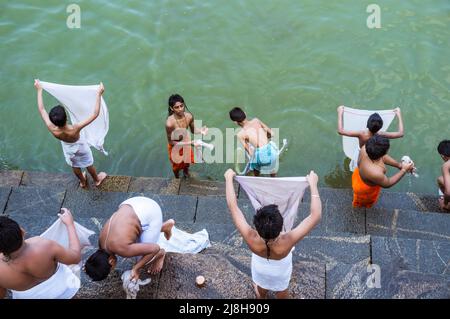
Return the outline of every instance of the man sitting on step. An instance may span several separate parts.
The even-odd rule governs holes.
[[[444,160],[444,164],[442,166],[442,176],[439,176],[437,180],[438,184],[440,190],[439,203],[440,208],[446,210],[450,211],[450,151],[450,140],[442,140],[439,144],[437,149],[442,159]]]
[[[123,257],[129,257],[142,256],[140,260],[134,265],[131,275],[131,279],[135,280],[139,279],[139,272],[141,268],[150,263],[148,273],[155,274],[161,271],[165,256],[165,250],[160,247],[157,242],[162,231],[168,241],[170,239],[175,221],[170,219],[163,223],[161,208],[156,202],[149,198],[143,197],[133,197],[121,203],[118,209],[108,220],[105,224],[100,233],[99,240],[99,249],[86,261],[84,269],[87,274],[95,281],[99,281],[105,279],[116,264],[117,260],[116,255]]]
[[[292,251],[297,242],[304,238],[320,221],[322,212],[322,208],[317,186],[318,180],[318,176],[312,171],[306,177],[310,185],[311,199],[310,215],[303,220],[298,226],[287,232],[282,232],[283,224],[283,218],[276,204],[264,206],[257,210],[253,220],[256,230],[251,227],[247,222],[242,212],[238,206],[233,184],[233,179],[236,174],[231,168],[225,173],[226,187],[226,197],[228,207],[235,225],[252,252],[251,269],[256,297],[260,299],[266,298],[268,291],[274,291],[277,298],[289,298],[288,288],[292,272]]]
[[[399,163],[387,154],[390,146],[389,139],[380,135],[373,135],[361,149],[358,161],[358,166],[354,171],[352,176],[353,202],[353,207],[361,207],[370,208],[377,202],[382,188],[389,188],[398,183],[403,176],[414,169],[414,162],[409,163],[405,162]],[[387,177],[385,164],[398,168],[400,171],[391,177]]]

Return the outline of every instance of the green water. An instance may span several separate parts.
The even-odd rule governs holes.
[[[2,165],[30,170],[71,172],[63,158],[60,144],[49,134],[38,114],[33,79],[69,84],[93,84],[103,80],[106,88],[105,99],[110,111],[110,130],[105,144],[109,157],[94,151],[95,166],[112,174],[143,176],[172,176],[167,154],[164,126],[169,94],[176,92],[181,93],[196,117],[209,126],[223,130],[234,125],[228,119],[228,110],[235,106],[242,106],[250,117],[257,116],[272,127],[280,128],[280,136],[288,139],[291,144],[280,165],[279,176],[303,175],[314,169],[319,175],[322,186],[347,187],[350,182],[340,138],[336,132],[336,107],[341,104],[366,109],[402,108],[405,125],[405,138],[392,141],[390,154],[398,159],[405,154],[411,155],[419,169],[420,179],[405,178],[392,190],[436,193],[435,179],[440,172],[441,160],[436,151],[437,142],[449,137],[450,77],[450,0],[418,1],[376,1],[381,9],[381,29],[369,29],[366,25],[368,1],[275,1],[119,1],[77,1],[81,9],[81,29],[69,29],[66,25],[68,1],[1,1],[0,21],[1,97],[0,158]],[[227,164],[195,165],[194,171],[202,178],[221,179]],[[56,102],[46,95],[47,110]],[[398,123],[394,120],[391,129],[396,129]]]

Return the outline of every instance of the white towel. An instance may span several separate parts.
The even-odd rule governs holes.
[[[59,102],[65,106],[69,114],[72,124],[78,123],[90,117],[93,113],[96,100],[96,96],[99,85],[79,86],[74,86],[64,85],[40,81],[42,88],[56,98]],[[104,140],[107,134],[109,127],[109,116],[107,106],[102,96],[101,101],[100,115],[93,122],[81,130],[80,137],[90,145],[108,156],[108,154],[104,149]]]
[[[386,131],[391,123],[395,117],[395,114],[393,110],[375,110],[377,111],[355,109],[347,107],[344,107],[343,120],[343,125],[345,130],[361,131],[367,129],[367,121],[370,116],[374,113],[378,113],[383,120],[383,126],[379,131]],[[359,154],[359,143],[358,138],[353,137],[343,136],[343,149],[346,156],[351,159],[350,170],[353,171],[356,167]]]
[[[131,275],[131,270],[126,270],[121,276],[123,283],[122,285],[124,290],[126,294],[126,299],[136,299],[138,291],[140,290],[140,286],[148,285],[151,281],[151,277],[144,280],[139,279],[136,281],[137,280],[132,280],[130,279]]]
[[[278,178],[264,177],[236,176],[235,178],[246,192],[255,210],[267,205],[273,204],[277,204],[284,221],[283,228],[284,231],[290,231],[292,228],[296,217],[299,204],[303,196],[305,191],[309,184],[305,177],[280,177]]]
[[[172,235],[169,241],[165,238],[164,233],[160,233],[160,236],[157,244],[167,252],[184,253],[197,253],[211,246],[209,239],[209,235],[205,228],[200,231],[193,234],[188,233],[179,229],[174,226],[172,229]]]

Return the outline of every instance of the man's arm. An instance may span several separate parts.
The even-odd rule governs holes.
[[[287,238],[290,244],[290,247],[294,246],[297,242],[303,238],[320,222],[322,214],[322,206],[317,185],[318,181],[318,176],[312,170],[308,176],[307,174],[307,179],[310,185],[311,201],[310,211],[310,215],[303,220],[299,225],[287,233]]]
[[[143,267],[155,257],[159,253],[165,252],[158,244],[154,243],[134,243],[127,246],[125,250],[116,253],[120,254],[120,256],[125,257],[131,257],[142,256],[140,260],[133,266],[131,278],[135,280],[139,279],[139,270]]]
[[[194,118],[193,114],[189,113],[187,114],[190,114],[191,118],[189,125],[191,133],[193,134],[197,134],[206,135],[208,131],[208,128],[205,126],[199,129],[195,127],[194,122]]]
[[[58,215],[67,228],[69,243],[69,248],[67,249],[55,242],[54,243],[55,256],[57,261],[67,265],[80,263],[81,257],[81,247],[77,233],[75,227],[72,215],[70,211],[65,208],[60,209],[63,213]]]
[[[445,162],[442,167],[442,171],[444,183],[444,204],[447,205],[450,201],[450,160],[446,162]]]
[[[238,138],[239,140],[243,146],[246,152],[251,156],[253,156],[253,153],[250,147],[249,146],[246,136],[242,132],[238,133]]]
[[[234,223],[236,227],[241,234],[244,240],[248,243],[249,236],[251,232],[251,227],[247,222],[242,212],[239,208],[237,204],[236,194],[235,193],[233,183],[233,179],[236,174],[232,169],[228,169],[224,175],[226,184],[226,198],[228,207],[232,217]]]
[[[383,132],[379,131],[378,134],[382,136],[386,137],[390,139],[400,138],[404,136],[404,129],[402,117],[401,113],[400,108],[396,108],[394,111],[396,114],[398,118],[399,124],[399,128],[397,132]]]
[[[101,104],[101,100],[102,94],[103,94],[105,89],[104,88],[103,83],[100,83],[99,90],[98,88],[94,109],[94,113],[87,119],[73,125],[74,128],[79,131],[91,123],[99,116]]]
[[[338,116],[338,134],[350,137],[355,137],[359,138],[360,137],[362,132],[361,131],[357,131],[345,130],[343,127],[343,120],[344,106],[340,106],[337,108]]]
[[[398,162],[390,156],[387,154],[383,156],[383,162],[386,164],[396,168],[400,169],[402,168],[402,164],[399,162]]]
[[[274,134],[272,130],[267,125],[261,121],[262,120],[257,119],[260,124],[266,133],[267,133],[267,137],[270,138],[274,136]]]
[[[37,91],[37,97],[38,109],[42,119],[49,130],[50,130],[53,125],[49,118],[49,116],[45,109],[43,101],[42,92],[42,87],[39,80],[35,79],[35,81],[34,85]]]
[[[414,163],[413,162],[409,163],[405,162],[401,163],[401,170],[392,176],[390,178],[383,174],[374,174],[370,176],[370,180],[375,184],[380,186],[384,188],[389,188],[393,186],[400,181],[403,176],[408,172],[412,171],[414,167]]]

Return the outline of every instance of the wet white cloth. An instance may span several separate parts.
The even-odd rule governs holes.
[[[56,272],[47,280],[25,291],[19,291],[11,290],[13,299],[70,299],[77,293],[80,287],[80,279],[72,271],[68,266],[58,263]]]
[[[56,98],[60,103],[64,105],[69,114],[72,124],[78,123],[87,119],[93,114],[99,85],[79,86],[64,85],[41,81],[42,88]],[[104,149],[104,140],[107,134],[109,127],[109,115],[106,103],[102,96],[101,101],[100,114],[93,122],[81,130],[80,135],[80,139],[87,142],[88,145],[93,147],[107,155],[109,154]]]
[[[139,293],[140,287],[140,286],[144,286],[150,283],[152,278],[148,278],[144,280],[138,279],[137,281],[135,280],[131,280],[131,270],[126,270],[121,276],[121,278],[123,282],[122,286],[126,294],[126,299],[136,299],[138,291]]]
[[[139,242],[144,243],[157,243],[161,231],[162,223],[162,212],[160,207],[155,201],[151,199],[146,197],[139,196],[130,198],[120,204],[119,207],[126,204],[131,206],[138,217],[141,225],[142,231],[141,236],[140,234]]]
[[[251,266],[252,280],[259,286],[265,289],[276,292],[285,290],[288,288],[291,277],[292,271],[292,250],[286,257],[280,260],[276,260],[264,258],[252,253]]]
[[[58,263],[56,272],[51,277],[45,281],[25,291],[16,291],[12,290],[13,299],[70,299],[76,294],[80,287],[80,280],[81,260],[80,263],[76,265],[72,265],[68,266],[64,264]],[[40,237],[55,241],[67,249],[69,246],[69,241],[67,228],[59,217]],[[75,227],[82,249],[82,251],[91,245],[89,238],[94,232],[75,222]]]
[[[286,232],[291,230],[293,226],[296,217],[299,204],[303,196],[305,191],[309,184],[305,177],[281,177],[277,178],[265,177],[236,176],[235,178],[247,194],[255,210],[267,205],[274,204],[278,205],[279,210],[284,219],[283,230]]]
[[[77,142],[69,143],[62,141],[61,142],[65,159],[67,164],[72,167],[81,168],[85,168],[93,165],[94,160],[93,157],[92,152],[89,146],[81,137]]]
[[[348,107],[344,107],[343,120],[343,127],[345,130],[360,131],[367,129],[367,121],[370,116],[374,113],[378,113],[383,120],[383,126],[379,131],[386,131],[392,122],[395,117],[395,114],[393,110],[378,110],[374,111],[370,110],[361,110]],[[359,142],[358,138],[354,137],[343,136],[343,149],[346,156],[352,160],[349,167],[352,172],[357,167],[357,163],[359,154]]]
[[[173,225],[172,231],[172,235],[169,241],[164,237],[164,233],[160,233],[160,236],[158,242],[159,246],[167,252],[182,253],[197,253],[211,246],[208,232],[204,229],[193,234],[188,233],[177,228]]]

